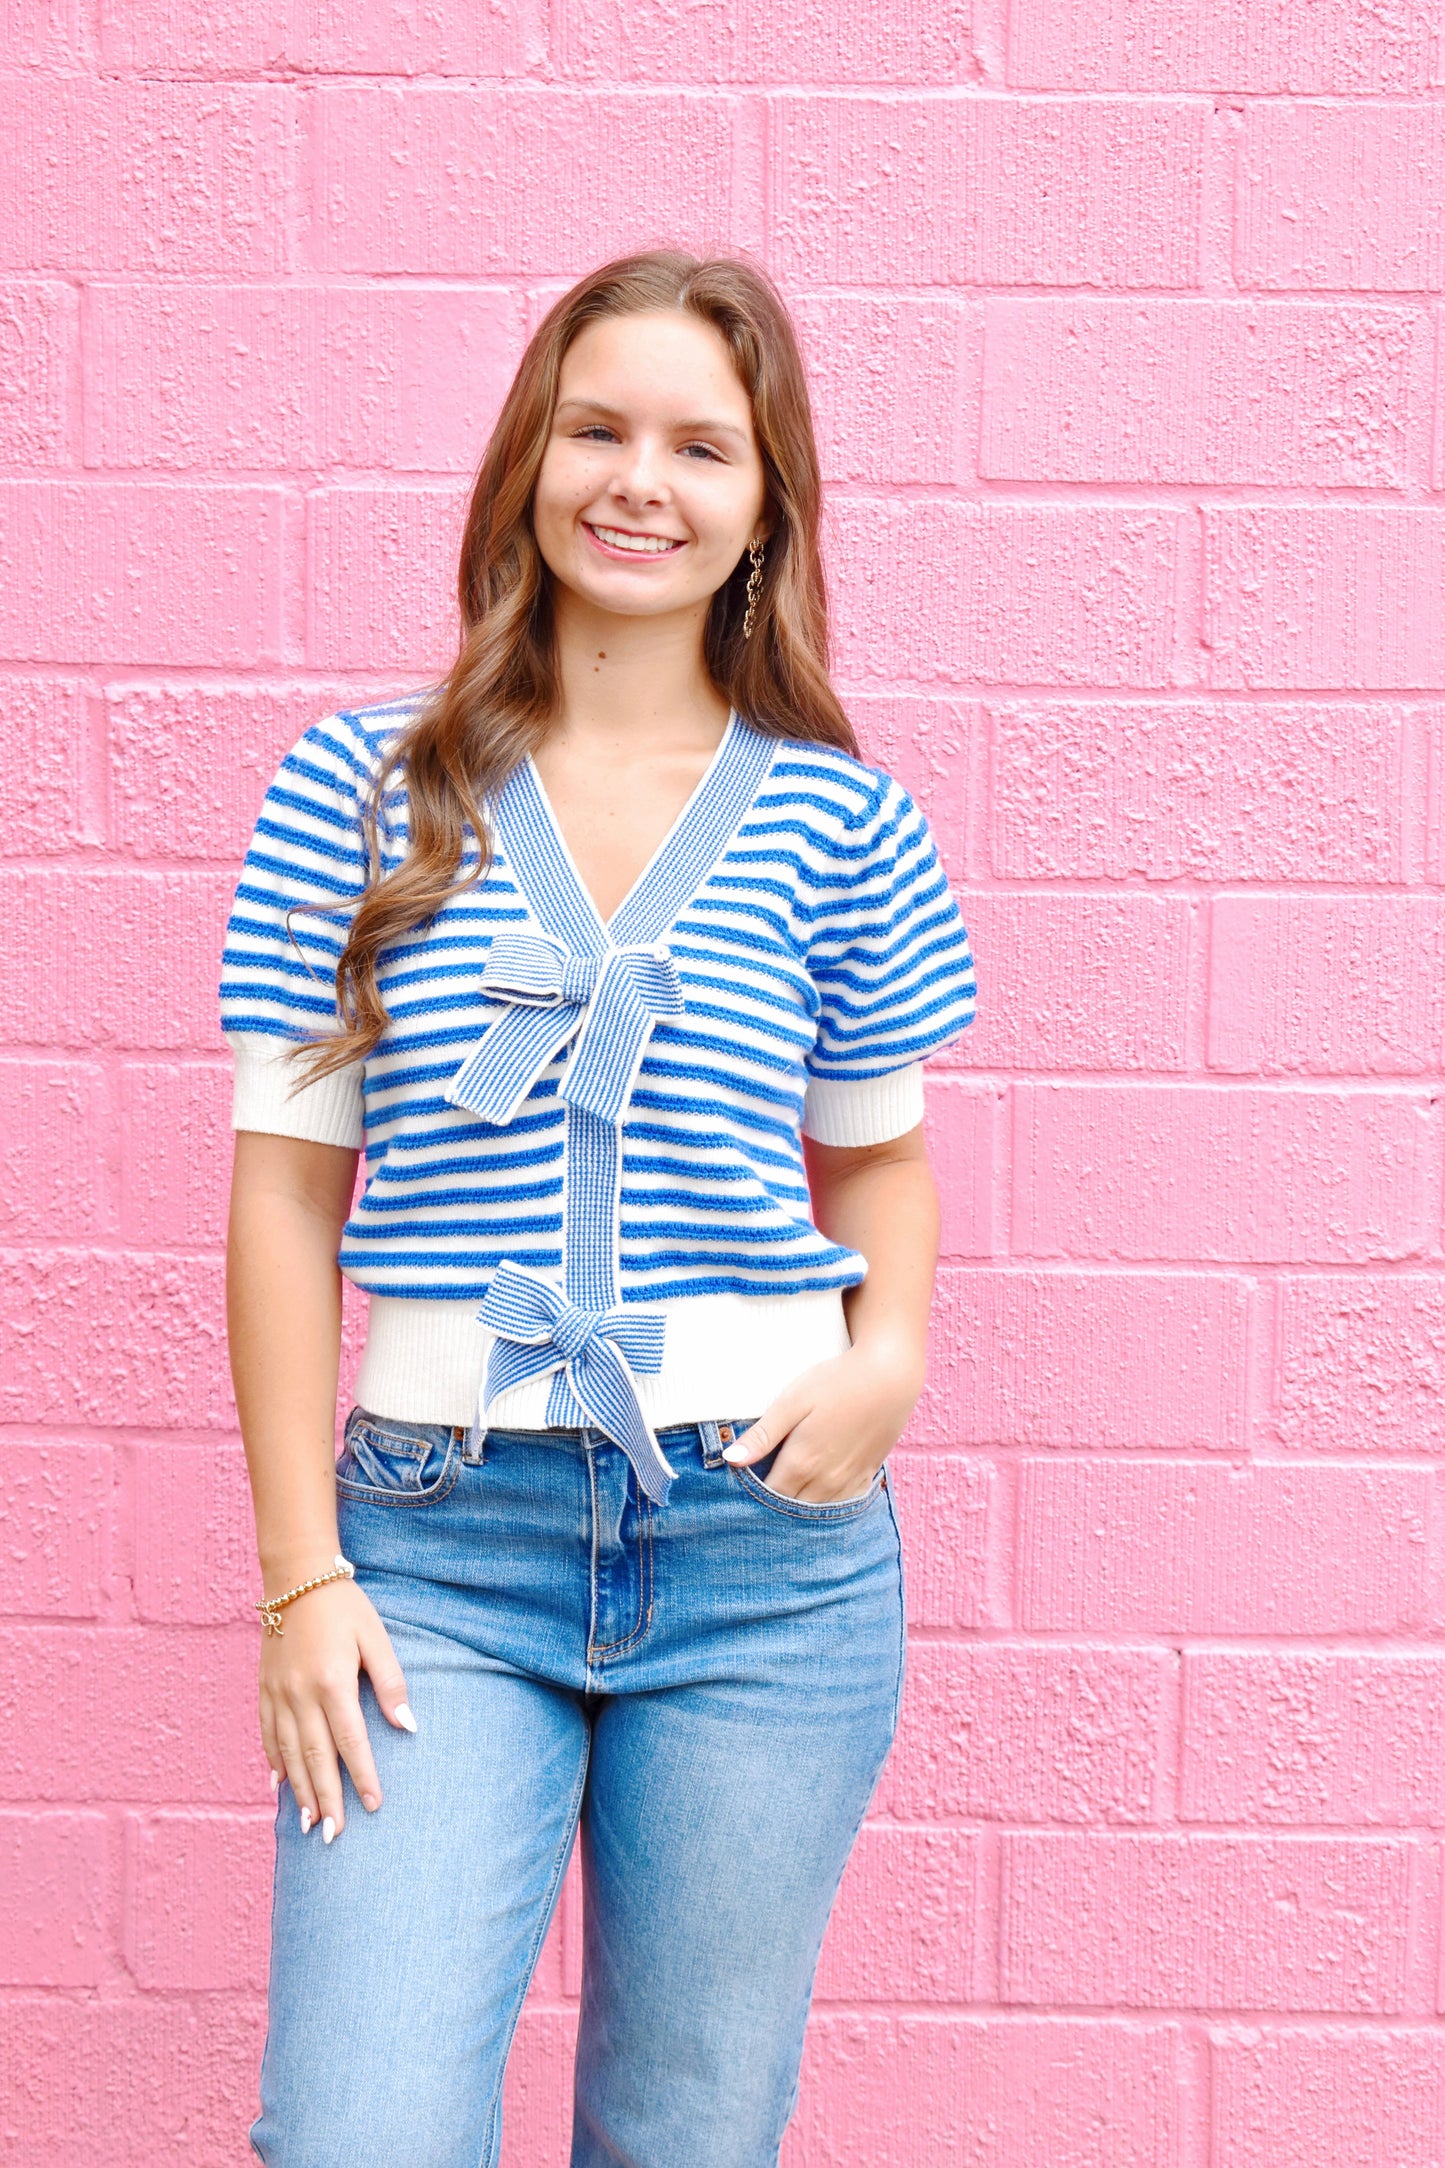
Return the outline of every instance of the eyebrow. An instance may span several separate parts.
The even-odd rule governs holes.
[[[673,425],[679,433],[729,436],[743,443],[747,442],[746,433],[733,425],[715,418],[686,419]],[[602,401],[588,398],[570,397],[558,402],[557,413],[573,408],[582,409],[616,421],[626,422],[629,418],[626,413]]]

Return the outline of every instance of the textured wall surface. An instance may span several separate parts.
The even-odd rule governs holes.
[[[1445,101],[1436,0],[208,0],[0,0],[0,700],[6,1050],[0,1064],[0,2162],[26,2168],[242,2168],[262,2021],[270,1812],[253,1718],[255,1570],[221,1327],[229,1078],[213,1011],[219,936],[238,857],[279,751],[339,699],[420,683],[448,657],[451,563],[466,480],[524,336],[559,285],[613,249],[664,240],[745,245],[771,264],[801,315],[825,444],[839,677],[869,746],[927,799],[976,938],[981,1018],[930,1084],[947,1228],[931,1383],[896,1466],[909,1537],[914,1644],[906,1720],[827,1943],[788,2168],[1438,2168],[1445,2155],[1445,1323],[1440,1076],[1445,1000]],[[571,1883],[523,2022],[511,2078],[508,2168],[562,2168],[580,1911]]]

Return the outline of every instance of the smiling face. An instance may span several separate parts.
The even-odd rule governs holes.
[[[763,533],[764,475],[749,399],[723,339],[710,325],[687,312],[665,311],[605,318],[583,328],[562,359],[556,409],[533,496],[533,527],[541,554],[562,590],[604,612],[629,617],[704,614],[712,595],[728,580],[750,541]]]

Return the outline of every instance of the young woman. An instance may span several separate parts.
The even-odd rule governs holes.
[[[895,1729],[904,1648],[899,1543],[883,1464],[920,1390],[937,1221],[923,1145],[920,1061],[970,1021],[974,966],[925,822],[902,787],[863,762],[826,673],[817,460],[800,357],[780,299],[748,265],[658,252],[605,266],[558,301],[530,343],[481,467],[462,546],[460,658],[437,691],[317,723],[288,753],[264,802],[228,929],[221,1002],[236,1065],[229,1331],[266,1595],[259,1715],[278,1805],[270,2022],[254,2148],[274,2168],[495,2168],[507,2049],[580,1824],[587,1915],[572,2168],[765,2168],[793,2107],[812,1978],[831,1901]],[[368,1337],[339,1461],[332,1457],[340,1336],[339,1270],[370,1293]]]

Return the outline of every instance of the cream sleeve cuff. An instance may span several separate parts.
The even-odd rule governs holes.
[[[365,1143],[360,1063],[352,1064],[313,1083],[298,1082],[305,1072],[285,1051],[286,1043],[261,1034],[228,1034],[235,1063],[231,1125],[234,1130],[250,1130],[358,1149]]]
[[[860,1147],[885,1142],[916,1127],[924,1118],[923,1065],[914,1063],[879,1078],[857,1081],[811,1079],[807,1087],[802,1125],[805,1134],[817,1142],[840,1147]]]

